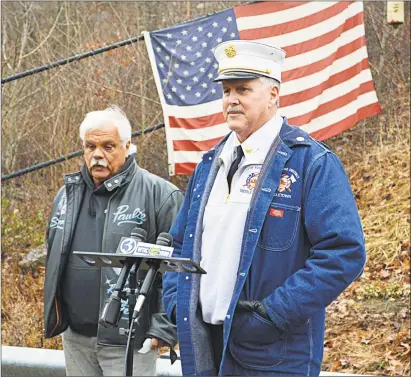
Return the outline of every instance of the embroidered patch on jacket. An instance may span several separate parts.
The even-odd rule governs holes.
[[[136,208],[134,210],[130,209],[129,205],[121,205],[117,207],[117,210],[113,214],[114,218],[113,219],[113,223],[117,223],[118,227],[122,224],[127,223],[139,225],[146,221],[146,214],[144,209]]]
[[[255,188],[259,174],[259,172],[253,172],[255,173],[251,173],[246,179],[246,183],[242,186],[245,187],[251,191]]]
[[[297,172],[293,169],[289,168],[284,168],[283,172],[281,176],[279,185],[276,192],[273,196],[281,197],[289,199],[291,198],[292,184],[296,182],[299,178],[299,176]]]
[[[291,192],[291,185],[292,183],[291,178],[288,174],[284,173],[283,173],[281,177],[279,186],[277,190],[279,192],[283,192],[288,191],[286,192]]]
[[[284,216],[284,210],[274,208],[270,208],[269,215],[274,217],[283,218]]]

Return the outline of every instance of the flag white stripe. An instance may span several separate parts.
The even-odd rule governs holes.
[[[309,124],[301,127],[304,130],[309,133],[314,132],[338,122],[354,114],[361,108],[374,103],[378,102],[378,100],[375,91],[364,94],[360,96],[354,101],[350,103],[345,106],[328,113],[322,116],[312,120]]]
[[[355,3],[344,11],[331,18],[319,23],[300,30],[268,38],[263,38],[259,40],[262,42],[272,44],[275,46],[279,46],[283,48],[283,46],[289,46],[304,42],[324,35],[325,34],[337,29],[346,22],[346,19],[362,12],[362,4]]]
[[[169,128],[169,132],[168,135],[174,140],[185,140],[202,141],[210,139],[214,139],[226,135],[230,131],[226,122],[218,125],[210,127],[199,129],[193,129],[173,128]]]
[[[333,64],[327,67],[323,70],[307,76],[294,80],[288,81],[283,83],[280,94],[284,96],[299,92],[312,88],[325,81],[331,76],[339,73],[355,65],[360,62],[365,58],[367,58],[367,51],[365,46],[360,49],[333,62]]]
[[[309,112],[313,111],[321,105],[336,99],[348,93],[357,88],[362,84],[371,81],[372,79],[369,69],[362,71],[357,75],[350,79],[342,83],[328,89],[318,96],[306,101],[297,103],[293,105],[284,107],[280,109],[281,114],[287,116],[287,118],[292,118],[309,113]]]
[[[321,2],[315,1],[298,6],[295,8],[287,9],[262,15],[238,17],[237,20],[237,27],[239,31],[257,28],[267,27],[294,21],[327,9],[337,3],[335,2]]]

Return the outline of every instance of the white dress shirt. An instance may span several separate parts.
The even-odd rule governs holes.
[[[230,194],[227,181],[227,175],[233,160],[235,147],[240,144],[235,132],[231,133],[219,157],[221,165],[212,188],[205,210],[203,221],[203,230],[200,266],[206,270],[207,274],[201,276],[200,285],[200,301],[204,321],[213,324],[222,324],[227,313],[235,287],[240,259],[242,238],[248,209],[253,191],[256,184],[261,167],[273,141],[280,131],[283,120],[278,113],[241,144],[244,154],[237,171],[233,176]]]

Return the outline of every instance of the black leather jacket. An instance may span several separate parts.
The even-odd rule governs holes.
[[[133,161],[129,168],[104,182],[107,190],[116,190],[108,202],[102,245],[102,253],[115,252],[122,236],[129,236],[131,231],[136,225],[147,231],[147,243],[155,243],[159,233],[168,232],[183,202],[183,195],[176,187],[167,181],[142,169]],[[85,183],[80,172],[64,175],[64,185],[59,191],[53,203],[47,234],[47,258],[44,291],[44,333],[46,338],[51,338],[65,331],[68,326],[64,303],[61,297],[61,283],[68,257],[71,242],[84,192]],[[173,347],[177,342],[176,327],[168,321],[161,304],[161,274],[155,282],[150,295],[144,304],[135,335],[135,347],[141,347],[146,337],[156,337],[165,341]],[[97,336],[99,345],[121,346],[126,344],[128,338],[119,335],[119,328],[105,328],[99,325]],[[116,278],[116,270],[109,268],[102,268],[102,281],[100,299],[100,309],[109,295],[107,287],[107,273]],[[119,327],[128,328],[128,315],[126,311],[120,320]],[[138,271],[138,281],[143,280],[145,273]]]

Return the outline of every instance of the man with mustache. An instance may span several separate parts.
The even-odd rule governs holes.
[[[115,105],[104,110],[89,112],[79,127],[80,137],[83,143],[85,163],[80,171],[64,176],[64,185],[59,191],[53,203],[47,238],[48,247],[44,291],[44,311],[45,337],[50,338],[62,333],[67,376],[119,376],[123,374],[127,337],[119,335],[119,328],[128,328],[128,308],[126,299],[121,302],[122,315],[118,327],[105,328],[98,323],[102,307],[111,294],[118,279],[118,269],[92,267],[73,254],[73,251],[115,253],[121,237],[130,235],[132,229],[137,226],[145,230],[148,236],[146,242],[155,243],[160,232],[168,232],[183,201],[183,196],[177,187],[139,167],[135,160],[136,147],[131,142],[131,126],[125,114]],[[136,328],[133,375],[146,376],[156,375],[157,346],[164,345],[174,347],[177,341],[175,326],[169,322],[163,310],[161,299],[161,274],[157,275],[149,299],[144,306]],[[140,285],[145,275],[139,270],[137,276]],[[138,352],[144,343],[148,346]],[[123,218],[117,217],[121,209]]]
[[[204,275],[167,273],[164,280],[163,299],[168,317],[177,324],[180,350],[184,375],[320,375],[323,352],[325,309],[362,271],[365,261],[364,237],[355,201],[343,166],[335,154],[323,144],[314,140],[300,128],[289,125],[287,119],[279,114],[279,96],[281,84],[281,71],[286,52],[282,49],[258,42],[234,40],[221,43],[213,51],[219,66],[216,80],[222,83],[222,103],[224,117],[231,131],[218,145],[204,155],[190,180],[183,205],[170,232],[174,238],[174,255],[194,259],[208,272]]]

